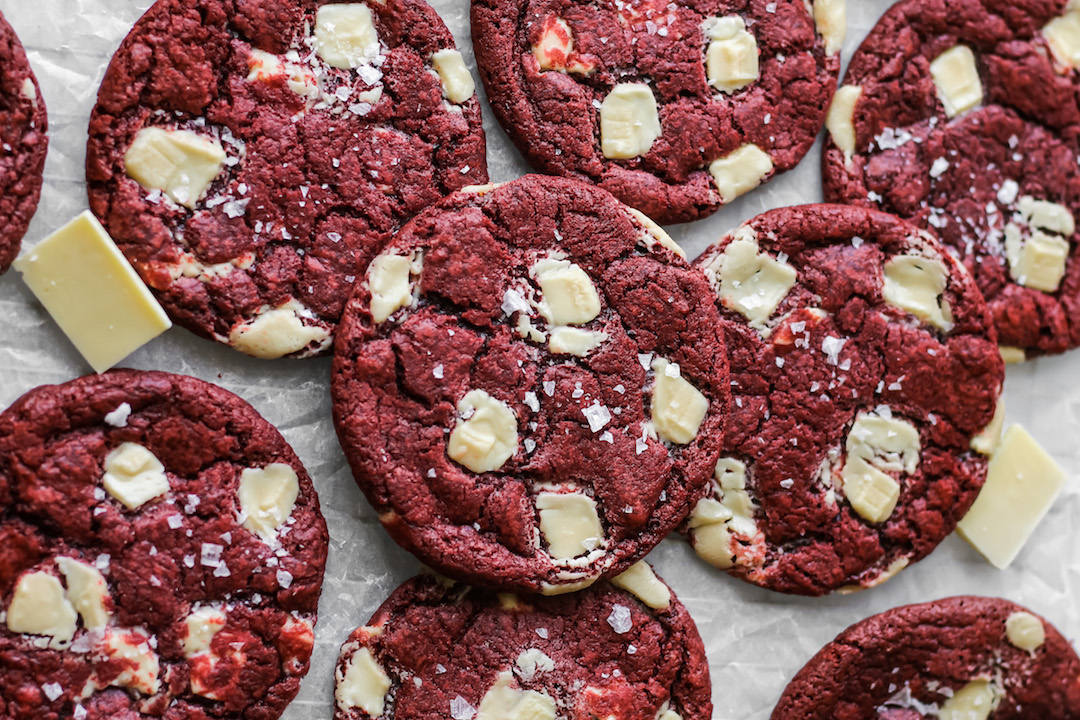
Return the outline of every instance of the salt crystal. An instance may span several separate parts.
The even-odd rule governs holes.
[[[437,379],[443,379],[444,375],[444,368],[442,364],[439,364],[434,367],[433,372],[433,376]]]
[[[786,488],[784,489],[789,489],[793,486],[794,482],[791,478],[785,479],[780,482],[781,487]]]
[[[935,179],[938,178],[948,170],[950,166],[950,162],[944,157],[938,157],[933,163],[929,171],[930,177]]]
[[[554,381],[543,381],[543,387],[544,391],[549,397],[553,396],[556,384]]]
[[[572,398],[576,399],[582,397],[584,393],[580,382],[576,382],[574,391],[571,394]]]
[[[624,394],[625,392],[625,388],[621,383],[613,388],[615,392],[619,393],[620,394]]]
[[[535,630],[535,631],[538,636],[544,639],[548,639],[548,630],[542,627]]]
[[[201,565],[208,567],[218,567],[220,563],[220,556],[224,548],[222,545],[203,542],[201,548],[201,556],[200,561]]]
[[[602,405],[594,400],[594,404],[581,410],[589,425],[592,432],[597,432],[607,425],[611,421],[612,417],[610,412],[606,406]]]
[[[128,419],[132,411],[130,404],[124,401],[114,410],[106,414],[104,418],[104,422],[109,425],[115,427],[126,427]]]
[[[536,442],[531,439],[524,439],[524,445],[527,453],[531,453],[535,450],[536,446]]]
[[[524,399],[527,406],[534,412],[539,412],[540,408],[540,404],[536,394],[530,390],[524,393]]]
[[[679,378],[681,375],[681,371],[680,366],[676,363],[668,363],[664,369],[664,374],[668,377],[675,378]]]
[[[278,569],[276,572],[276,578],[279,585],[282,589],[288,589],[291,585],[293,581],[293,575],[285,569]]]
[[[638,360],[641,366],[647,371],[651,368],[651,365],[653,357],[653,353],[645,353],[643,354],[638,354]]]
[[[185,555],[183,559],[184,565],[189,568],[193,568],[195,563],[195,555]]]
[[[111,556],[108,554],[99,554],[95,560],[95,565],[100,571],[105,572],[109,571]]]
[[[172,529],[176,529],[180,528],[183,524],[183,518],[179,515],[172,515],[167,518],[167,522],[168,526]]]
[[[608,444],[613,444],[613,436],[610,431],[605,431],[599,438],[600,441],[610,443]]]
[[[615,604],[610,615],[607,619],[608,624],[612,627],[615,632],[619,634],[624,634],[628,632],[632,629],[633,625],[629,608],[619,604]]]
[[[42,686],[43,691],[50,701],[54,701],[60,697],[63,693],[63,689],[60,684],[54,682]]]
[[[833,365],[837,365],[839,361],[839,354],[846,343],[846,339],[837,338],[832,336],[828,336],[824,338],[822,345],[822,351],[826,354],[828,362]]]
[[[1008,205],[1014,202],[1018,196],[1019,192],[1019,185],[1014,181],[1010,179],[1003,182],[997,193],[997,198],[1000,203],[1004,205]]]
[[[453,720],[471,720],[476,714],[475,708],[468,703],[464,698],[459,695],[450,701],[450,713]]]

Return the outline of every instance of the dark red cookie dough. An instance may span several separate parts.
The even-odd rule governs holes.
[[[1015,231],[1025,249],[1039,226],[1021,209],[1025,198],[1056,203],[1074,218],[1080,210],[1080,106],[1077,101],[1080,79],[1075,70],[1059,64],[1042,30],[1065,12],[1066,0],[907,0],[896,4],[885,14],[852,59],[843,83],[863,89],[853,109],[854,150],[849,159],[833,139],[827,142],[823,165],[826,199],[888,210],[935,231],[973,273],[993,313],[1001,344],[1034,355],[1061,352],[1080,344],[1080,275],[1075,232],[1043,229],[1061,254],[1065,273],[1056,289],[1051,282],[1033,284],[1021,266],[1010,267],[1007,236]],[[960,44],[972,50],[983,92],[981,105],[950,118],[929,67],[941,54]]]
[[[1019,719],[1071,720],[1080,716],[1080,660],[1067,640],[1050,624],[1019,606],[1002,599],[967,596],[896,608],[853,625],[815,656],[792,680],[771,716],[775,720],[869,720],[876,718],[915,720],[940,717],[938,713],[956,709],[963,690],[971,681],[987,680],[990,688],[982,693],[994,703],[992,712],[957,713],[950,717],[988,717],[992,720]],[[1045,637],[1036,645],[1040,631]]]
[[[701,3],[638,0],[595,3],[575,0],[472,0],[472,24],[477,63],[495,114],[518,148],[538,171],[591,181],[663,224],[705,218],[724,203],[709,170],[711,163],[751,143],[769,155],[776,174],[793,168],[810,148],[823,125],[839,72],[838,46],[827,49],[804,0],[711,0]],[[629,159],[608,159],[601,150],[600,104],[619,83],[648,83],[659,109],[661,133],[645,154]],[[712,17],[739,16],[756,39],[760,78],[728,94],[710,85],[705,66],[709,41],[701,25]],[[572,35],[572,54],[556,57],[556,64],[571,71],[543,70],[532,49],[559,19]]]
[[[342,648],[337,670],[335,720],[357,720],[380,717],[397,720],[434,720],[438,718],[526,718],[533,719],[618,717],[622,720],[709,720],[712,708],[709,675],[702,640],[686,609],[642,562],[652,589],[641,598],[603,582],[581,592],[556,598],[504,596],[420,575],[399,587],[365,626],[354,631]],[[360,692],[356,680],[380,679],[369,692]],[[517,715],[509,710],[518,700]]]
[[[37,208],[43,180],[43,170],[48,147],[46,107],[22,45],[11,27],[0,12],[0,274],[6,272],[18,253],[21,240]]]
[[[329,538],[312,483],[287,441],[248,404],[227,391],[194,378],[155,372],[116,371],[30,391],[0,416],[0,597],[6,620],[0,624],[0,716],[23,718],[277,718],[295,695],[308,666]],[[297,498],[284,522],[266,538],[249,530],[239,497],[252,482],[241,478],[250,467],[296,477]],[[127,442],[147,448],[163,466],[169,488],[135,508],[120,503],[104,480],[110,459]],[[43,609],[66,604],[68,636],[27,632],[25,622],[41,621]],[[93,614],[80,603],[79,577],[98,571],[106,595]],[[191,616],[218,630],[202,641],[188,629]],[[53,586],[55,594],[26,591],[34,580]]]
[[[378,51],[353,69],[333,67],[315,51],[323,46],[313,39],[321,0],[243,0],[158,0],[135,26],[113,58],[91,119],[87,171],[91,207],[175,321],[201,336],[237,346],[252,355],[304,357],[329,351],[336,324],[355,278],[407,218],[459,187],[486,180],[486,154],[480,107],[475,95],[456,103],[446,99],[440,78],[432,69],[432,54],[453,48],[453,38],[437,14],[422,0],[395,0],[368,3],[379,42]],[[228,159],[192,210],[130,178],[126,172],[125,156],[140,131],[149,127],[188,131],[220,143]],[[280,308],[284,312],[240,342],[233,333],[263,312]]]
[[[454,195],[407,224],[372,266],[345,309],[333,367],[334,420],[355,478],[396,541],[443,574],[477,585],[524,592],[562,593],[622,571],[645,554],[682,520],[706,483],[719,453],[721,419],[730,398],[721,327],[706,278],[685,263],[663,231],[601,190],[575,181],[531,175],[507,184]],[[570,297],[558,293],[560,281],[580,281],[580,295],[594,303],[571,322],[548,306]],[[685,435],[673,427],[669,392],[683,390],[683,407],[701,414],[684,423]],[[393,262],[403,263],[397,303],[387,304],[388,274],[379,271]],[[586,344],[584,354],[556,353],[575,340]]]
[[[982,432],[992,421],[1003,381],[1003,368],[987,306],[964,268],[927,233],[886,213],[838,205],[812,205],[771,211],[753,219],[715,244],[696,260],[716,289],[729,357],[734,404],[725,418],[725,444],[710,493],[690,515],[690,538],[701,557],[745,580],[781,592],[811,595],[874,586],[932,551],[954,528],[970,506],[986,478],[987,456],[1001,426]],[[765,259],[788,266],[790,288],[773,294],[774,306],[760,301],[766,294],[753,292],[740,306],[738,293],[778,270],[761,268],[755,281],[739,271]],[[897,287],[917,287],[912,262],[939,273],[940,288],[928,295],[930,304],[916,315],[898,301]],[[761,313],[747,318],[738,307]]]

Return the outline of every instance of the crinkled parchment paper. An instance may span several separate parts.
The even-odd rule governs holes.
[[[765,720],[789,678],[823,645],[852,622],[894,606],[963,593],[999,595],[1027,605],[1048,617],[1068,637],[1080,635],[1080,521],[1080,495],[1074,479],[1011,570],[996,571],[958,537],[949,538],[934,554],[879,588],[855,595],[810,599],[786,597],[741,583],[702,564],[679,537],[666,540],[649,558],[693,613],[707,646],[714,686],[715,719]],[[328,388],[329,360],[259,362],[175,328],[129,358],[123,365],[189,374],[217,383],[245,398],[282,431],[313,475],[330,528],[331,546],[311,671],[285,719],[330,718],[334,666],[339,646],[351,629],[365,622],[386,596],[417,570],[417,562],[388,539],[352,480],[332,429]],[[0,0],[0,7],[23,39],[49,108],[51,139],[42,203],[23,245],[30,246],[86,207],[83,166],[89,114],[109,57],[151,0]],[[0,278],[0,408],[39,384],[62,382],[90,371],[13,271]],[[1009,422],[1022,422],[1073,476],[1080,471],[1080,350],[1071,354],[1009,367],[1006,388]],[[710,242],[748,217],[772,208],[820,200],[820,143],[795,170],[701,222],[670,229],[692,258]],[[492,180],[508,181],[528,169],[490,114],[484,110]],[[846,60],[889,4],[889,0],[850,0]],[[430,0],[454,33],[470,67],[474,67],[469,35],[468,0]]]

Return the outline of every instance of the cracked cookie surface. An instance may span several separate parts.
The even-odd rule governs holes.
[[[374,262],[347,306],[333,366],[334,421],[354,476],[394,539],[440,573],[477,585],[526,592],[564,592],[620,572],[640,558],[680,521],[707,481],[719,449],[721,419],[729,398],[721,328],[706,279],[682,260],[681,251],[659,227],[592,186],[559,178],[528,176],[501,186],[483,186],[456,194],[411,221]]]
[[[888,720],[921,720],[925,718],[961,718],[977,720],[1003,720],[1007,718],[1041,718],[1063,720],[1080,716],[1080,660],[1067,640],[1046,620],[1004,599],[966,596],[895,608],[851,626],[814,657],[792,680],[772,715],[772,720],[862,720],[873,718]]]
[[[193,377],[123,370],[31,390],[0,416],[0,594],[4,615],[0,627],[0,716],[24,718],[277,718],[295,695],[308,668],[328,540],[316,493],[302,465],[280,434],[239,397]]]
[[[646,564],[640,563],[624,591],[604,581],[584,591],[556,598],[497,594],[424,576],[405,582],[383,605],[366,626],[356,629],[344,644],[338,664],[335,700],[335,720],[360,720],[379,717],[406,720],[471,717],[552,720],[557,717],[615,717],[634,720],[707,720],[711,717],[711,691],[704,647],[689,613]]]
[[[993,313],[1001,344],[1013,358],[1062,352],[1080,343],[1080,264],[1077,260],[1075,216],[1080,209],[1080,106],[1076,103],[1080,82],[1070,48],[1080,42],[1080,9],[1065,0],[906,0],[891,7],[852,58],[829,119],[830,134],[822,161],[826,200],[883,209],[933,229],[962,260],[977,281]]]
[[[0,274],[6,272],[18,253],[21,241],[37,208],[43,180],[43,170],[48,147],[46,107],[22,45],[15,32],[0,13]]]
[[[707,215],[776,174],[793,168],[810,148],[822,126],[839,72],[839,47],[844,32],[842,0],[817,0],[815,9],[801,0],[713,0],[697,3],[645,0],[590,2],[574,0],[472,0],[472,22],[478,66],[496,117],[531,164],[541,172],[589,180],[661,223],[690,221]]]
[[[303,357],[328,352],[345,299],[368,263],[406,219],[457,188],[486,180],[486,156],[479,104],[448,28],[423,0],[330,4],[315,0],[157,1],[137,23],[110,63],[90,123],[87,175],[91,207],[174,320],[191,331],[258,357]]]
[[[955,528],[985,481],[988,457],[1000,431],[999,397],[1005,373],[988,310],[971,277],[931,235],[885,213],[838,205],[813,205],[776,210],[756,217],[709,248],[695,262],[713,285],[728,348],[733,403],[725,419],[724,447],[708,494],[692,512],[686,528],[699,556],[744,580],[781,592],[811,595],[875,586],[932,551]]]

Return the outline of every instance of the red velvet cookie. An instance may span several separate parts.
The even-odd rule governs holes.
[[[0,705],[0,716],[8,718],[128,718],[156,716],[171,718],[277,718],[295,695],[308,667],[329,540],[312,482],[285,439],[244,401],[223,389],[187,376],[124,370],[31,390],[0,416]]]
[[[475,585],[525,592],[562,593],[621,572],[643,556],[680,522],[707,483],[721,445],[720,427],[730,397],[721,328],[709,286],[661,229],[602,190],[575,181],[531,175],[501,186],[488,186],[458,193],[408,223],[370,267],[345,309],[333,367],[334,420],[356,480],[396,541],[439,572]]]
[[[485,141],[473,81],[443,22],[423,0],[395,0],[328,4],[322,0],[158,0],[134,27],[112,60],[91,119],[87,169],[90,205],[172,317],[189,330],[258,357],[305,357],[327,352],[353,281],[406,219],[457,188],[486,180]]]
[[[689,535],[699,556],[745,580],[781,592],[811,595],[874,586],[931,552],[953,529],[972,504],[986,477],[988,455],[996,443],[1002,417],[996,411],[1004,371],[988,309],[970,275],[934,238],[903,221],[879,212],[837,205],[812,205],[776,210],[754,218],[716,243],[695,261],[714,287],[726,337],[734,403],[725,419],[725,445],[708,496],[697,505],[688,522]]]
[[[1080,716],[1080,659],[1064,636],[1043,619],[1006,600],[969,596],[901,607],[876,615],[847,629],[819,653],[794,677],[771,716],[773,720],[919,720],[926,717],[959,720],[1073,720]]]
[[[661,223],[699,219],[800,161],[819,134],[839,73],[839,52],[845,29],[844,0],[800,0],[711,0],[701,3],[644,0],[589,2],[582,0],[472,0],[472,27],[477,61],[494,113],[518,148],[539,171],[591,181]]]
[[[46,107],[22,45],[11,27],[0,12],[0,274],[5,273],[19,252],[20,242],[37,208],[43,180],[43,170],[48,147]]]
[[[906,0],[893,6],[883,17],[852,60],[829,117],[831,140],[826,147],[823,172],[827,200],[885,209],[934,230],[961,259],[975,277],[992,311],[1001,343],[1013,358],[1065,351],[1080,344],[1080,264],[1077,259],[1076,217],[1080,209],[1080,107],[1077,103],[1080,79],[1074,64],[1080,67],[1080,8],[1066,10],[1066,0]]]
[[[387,600],[366,626],[355,630],[343,646],[336,673],[335,719],[454,720],[589,718],[618,718],[622,720],[710,720],[712,707],[709,674],[702,641],[687,610],[643,561],[615,582],[627,591],[604,581],[584,591],[556,598],[518,596],[488,592],[425,576],[406,582]]]

